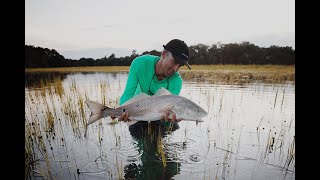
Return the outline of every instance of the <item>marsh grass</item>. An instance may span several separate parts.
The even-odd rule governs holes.
[[[285,167],[287,170],[292,163],[293,165],[293,161],[295,157],[295,138],[294,138],[291,143],[289,148],[288,149],[288,153],[287,158],[285,163]]]
[[[263,159],[265,159],[269,157],[268,154],[273,153],[274,153],[275,156],[275,154],[274,150],[276,150],[277,149],[275,145],[276,145],[275,136],[272,135],[272,131],[270,129],[268,135],[267,143]]]
[[[70,121],[69,122],[76,137],[81,137],[81,132],[82,128],[81,127],[85,127],[85,123],[83,126],[81,126],[80,122],[84,122],[81,119],[79,111],[80,111],[77,107],[75,103],[74,105],[74,99],[73,101],[71,97],[66,97],[66,100],[64,101],[62,101],[63,107],[63,111],[66,119]]]
[[[77,90],[76,81],[77,80],[73,79],[72,78],[71,85],[70,89],[74,91],[75,93]]]
[[[81,118],[84,126],[87,126],[87,124],[85,112],[85,108],[84,101],[81,97],[81,95],[78,100],[79,109]]]
[[[40,82],[40,93],[42,94],[39,94],[43,97],[45,97],[47,92],[47,90],[46,86],[47,88],[49,83],[45,80],[41,79]]]
[[[63,87],[61,79],[57,76],[51,84],[45,80],[40,81],[40,88],[26,94],[26,115],[25,160],[26,169],[30,169],[29,164],[40,158],[35,155],[39,150],[47,166],[47,171],[37,170],[43,177],[49,177],[51,167],[45,142],[43,133],[54,128],[62,132],[58,134],[62,136],[65,123],[70,124],[76,137],[80,137],[82,129],[82,124],[85,128],[88,118],[88,109],[83,101],[92,99],[92,94],[87,91],[83,92],[77,86],[76,80],[72,79],[68,86]],[[286,151],[282,157],[285,160],[284,167],[288,168],[294,166],[295,152],[295,144],[293,139],[290,145],[286,142],[285,133],[290,131],[290,129],[294,124],[294,113],[287,130],[284,124],[275,143],[275,137],[270,131],[266,139],[261,128],[262,122],[269,117],[262,116],[257,127],[257,134],[258,144],[265,146],[264,158],[268,158],[270,151],[275,152],[277,146],[281,150]],[[242,77],[243,74],[236,74],[235,71],[242,71],[241,67],[225,66],[219,66],[224,70],[214,68],[206,70],[207,67],[201,67],[205,70],[197,69],[197,66],[193,66],[193,71],[181,71],[186,74],[189,73],[190,78],[198,78],[197,72],[205,72],[201,76],[210,78],[210,72],[205,71],[219,71],[214,73],[222,72],[223,77],[230,82],[239,82],[248,83],[255,79],[255,74],[251,72],[246,77]],[[213,135],[222,134],[221,127],[223,115],[229,108],[226,102],[228,96],[228,92],[222,90],[218,96],[210,93],[210,91],[200,89],[201,93],[208,101],[204,103],[208,108],[212,108],[213,113],[218,111],[220,119],[216,120],[218,126],[217,131]],[[157,131],[148,124],[148,130],[146,134],[146,140],[143,141],[145,147],[150,146],[149,142],[156,143],[157,153],[163,167],[167,167],[167,163],[171,163],[166,158],[164,140]],[[96,94],[97,100],[111,107],[117,107],[119,95],[105,93],[111,91],[111,87],[109,83],[105,81],[100,81],[93,88]],[[277,74],[277,71],[287,71],[294,74],[290,69],[295,67],[269,67],[265,68],[259,67],[242,67],[249,70],[263,72],[268,70]],[[119,178],[123,178],[123,162],[119,157],[115,157],[116,170],[114,169]],[[224,160],[222,165],[223,177],[226,170],[226,166],[231,164],[231,149],[227,148]],[[117,132],[115,126],[116,122],[112,120],[113,133],[115,142],[117,147],[121,147],[121,139],[123,136]],[[101,148],[103,144],[102,138],[105,137],[103,127],[102,120],[100,120],[98,130],[96,131],[98,140]],[[276,107],[277,96],[281,97],[281,91],[278,89],[273,103],[273,95],[270,106]],[[184,136],[183,149],[186,149],[187,129],[187,123],[183,130]],[[281,109],[284,104],[285,93],[289,94],[283,88],[283,93],[281,103]],[[234,107],[229,117],[234,120]],[[221,142],[214,140],[213,148],[217,148],[216,144]],[[208,143],[210,148],[209,131],[208,131]],[[229,118],[224,125],[228,126]],[[238,149],[240,145],[240,137],[239,135]],[[203,82],[209,79],[202,78]],[[217,173],[215,177],[218,178],[218,166]],[[280,100],[276,108],[279,108]],[[243,95],[241,93],[241,104]],[[216,138],[223,138],[223,135]],[[112,178],[115,175],[109,174]],[[230,74],[225,74],[228,70]],[[52,87],[52,91],[47,87]],[[290,146],[287,150],[286,145]]]
[[[190,79],[200,81],[207,81],[212,83],[221,84],[240,84],[238,85],[245,84],[255,82],[260,82],[272,84],[273,83],[284,83],[289,81],[294,82],[295,80],[295,66],[288,66],[266,65],[211,65],[205,66],[199,65],[201,66],[193,66],[191,71],[183,70],[179,71],[183,79],[186,80]]]
[[[192,70],[189,70],[185,67],[183,67],[179,70],[180,74],[184,80],[189,80],[206,81],[214,83],[231,84],[243,84],[257,81],[267,83],[283,83],[288,81],[295,82],[295,66],[275,65],[192,65]],[[30,72],[117,72],[121,71],[128,72],[129,70],[129,66],[92,66],[88,67],[75,67],[53,68],[26,68],[25,72],[29,73]]]
[[[46,131],[53,131],[54,127],[54,118],[52,113],[49,108],[48,104],[47,103],[46,115],[47,121],[46,125],[47,123],[47,127]]]
[[[61,99],[64,92],[62,84],[61,76],[57,75],[59,76],[55,76],[53,82],[53,86],[55,91],[59,96]]]
[[[220,114],[222,109],[223,100],[223,96],[224,92],[222,90],[221,94],[220,99],[219,114]]]
[[[263,120],[264,116],[260,119],[260,121],[256,129],[257,133],[257,138],[259,145],[260,143],[260,130],[261,128],[260,127]]]
[[[119,180],[122,180],[123,174],[123,166],[122,161],[120,161],[120,165],[119,166],[119,162],[117,154],[116,155],[116,165],[117,169],[118,177]]]
[[[45,143],[44,138],[42,135],[42,133],[38,131],[40,128],[37,124],[32,124],[35,131],[33,131],[29,141],[31,141],[33,145],[29,144],[29,149],[27,144],[26,150],[27,148],[28,150],[28,152],[32,152],[35,153],[35,151],[39,152],[42,156],[41,158],[44,158],[46,163],[46,174],[50,174],[51,166],[51,165],[48,158],[48,154]],[[40,158],[36,159],[36,157],[33,157],[31,161],[31,159],[27,160],[28,164],[26,164],[26,166],[31,165],[31,166],[39,160]],[[37,147],[37,149],[34,149],[34,147]],[[29,154],[28,156],[30,156]],[[40,134],[37,134],[38,133]],[[31,150],[33,151],[30,151]]]
[[[106,89],[107,91],[107,86],[105,81],[101,81],[100,84],[101,94],[102,100],[102,104],[106,104],[107,100],[106,102],[106,91],[107,93]]]
[[[278,92],[278,88],[275,96],[274,104],[273,108],[275,108],[277,99]]]
[[[30,168],[29,164],[30,166],[34,161],[36,157],[35,156],[34,144],[33,143],[32,131],[31,126],[30,128],[31,122],[29,126],[29,124],[26,125],[25,132],[25,174],[26,172],[25,176],[27,177],[30,171],[31,166]]]
[[[282,112],[283,101],[284,103],[285,91],[285,87],[283,90],[283,94],[281,104],[281,110]]]
[[[29,176],[30,172],[37,173],[31,176],[40,176],[44,178],[51,178],[51,161],[48,156],[48,151],[52,150],[50,143],[51,140],[58,140],[55,144],[66,148],[67,143],[64,136],[63,128],[66,123],[70,125],[75,137],[81,137],[82,132],[82,127],[86,127],[87,121],[84,100],[89,98],[86,92],[83,97],[77,88],[75,79],[72,79],[67,94],[64,90],[60,76],[55,76],[51,84],[46,79],[38,81],[40,82],[37,88],[30,92],[26,93],[25,97],[26,97],[26,127],[25,136],[26,140],[25,145],[25,164],[26,172],[25,177]],[[104,102],[107,102],[107,97],[103,91],[106,91],[107,87],[106,83],[100,83],[101,95]],[[41,159],[43,159],[45,167],[42,166],[36,167],[41,168],[34,171],[31,166]],[[99,128],[99,143],[101,144],[103,134],[101,128]],[[121,162],[118,172],[120,172],[119,177],[122,177],[123,166]],[[55,127],[62,132],[58,132],[59,138],[55,137]],[[48,132],[53,133],[53,137],[43,134]],[[117,141],[118,147],[120,143],[120,136],[118,136]],[[58,128],[54,126],[58,124]],[[56,107],[61,107],[57,109]]]
[[[163,146],[163,142],[162,140],[160,128],[159,127],[159,131],[157,139],[157,151],[162,162],[163,167],[166,167],[167,166],[166,161],[166,159]]]

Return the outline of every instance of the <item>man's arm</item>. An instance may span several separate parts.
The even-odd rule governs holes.
[[[179,74],[178,76],[174,78],[170,81],[170,85],[169,85],[168,89],[171,93],[175,95],[179,95],[182,87],[182,80]]]

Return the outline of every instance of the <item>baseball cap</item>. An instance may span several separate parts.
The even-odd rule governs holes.
[[[162,46],[167,50],[170,51],[173,56],[174,60],[178,63],[182,65],[185,65],[191,70],[190,66],[188,62],[189,56],[189,49],[187,45],[184,41],[178,39],[174,39],[170,41],[165,45]]]

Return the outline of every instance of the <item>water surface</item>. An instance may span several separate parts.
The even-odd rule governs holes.
[[[254,83],[238,85],[226,84],[214,84],[209,82],[188,80],[184,81],[180,95],[188,98],[202,107],[209,113],[202,123],[180,121],[178,129],[165,128],[159,135],[159,127],[152,123],[147,125],[143,131],[136,132],[132,130],[123,122],[114,123],[110,118],[104,118],[85,128],[91,112],[83,101],[88,100],[96,101],[111,107],[118,107],[119,98],[123,92],[127,78],[127,72],[116,73],[76,73],[70,74],[48,73],[26,73],[25,104],[26,150],[27,154],[26,161],[30,166],[27,170],[29,179],[41,179],[45,178],[64,179],[207,179],[295,179],[295,85],[291,83],[281,84],[274,84]]]

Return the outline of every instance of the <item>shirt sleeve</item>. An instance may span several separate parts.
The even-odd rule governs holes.
[[[138,70],[135,64],[135,61],[133,61],[130,67],[125,89],[121,97],[120,98],[120,105],[121,105],[133,97],[137,87],[138,83]]]

